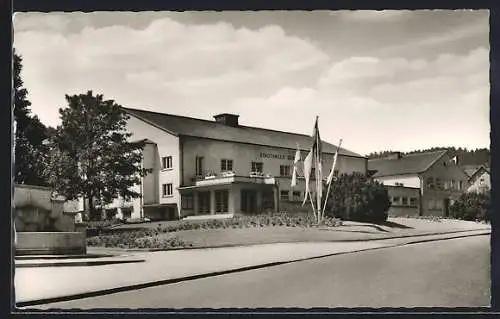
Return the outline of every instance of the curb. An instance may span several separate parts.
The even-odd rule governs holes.
[[[489,235],[489,232],[483,232],[483,233],[463,235],[444,238],[435,238],[419,240],[411,242],[398,244],[390,244],[386,246],[355,250],[346,252],[331,253],[312,257],[308,257],[291,260],[266,263],[257,265],[249,266],[226,270],[209,272],[201,274],[155,281],[132,285],[107,289],[103,289],[89,292],[81,293],[58,297],[53,297],[29,301],[25,301],[16,303],[16,307],[25,307],[73,300],[100,296],[122,292],[130,291],[158,286],[205,278],[234,273],[287,264],[303,261],[323,258],[338,255],[342,255],[375,250],[405,246],[429,242],[455,239],[468,237]]]
[[[158,252],[167,251],[190,250],[210,249],[221,248],[247,247],[263,245],[274,244],[299,243],[329,242],[364,242],[385,240],[392,239],[410,238],[417,237],[431,236],[451,234],[462,233],[466,233],[482,231],[487,231],[491,232],[491,229],[485,229],[469,230],[461,230],[445,232],[439,232],[419,234],[409,235],[397,235],[385,237],[372,238],[368,238],[342,239],[337,240],[317,241],[308,241],[286,242],[275,242],[259,244],[255,244],[243,245],[239,244],[229,245],[212,246],[190,247],[161,248],[148,248],[144,249],[138,248],[134,248],[122,249],[122,253],[133,252]],[[109,247],[90,246],[90,249],[105,249]],[[118,254],[121,252],[117,252]]]
[[[145,262],[145,259],[138,259],[136,260],[124,260],[94,261],[81,261],[62,263],[53,262],[49,263],[32,263],[18,264],[14,266],[17,268],[32,268],[55,267],[66,267],[89,266],[99,266],[106,265],[119,264],[134,263]]]

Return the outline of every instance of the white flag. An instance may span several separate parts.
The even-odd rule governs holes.
[[[313,154],[312,148],[311,150],[304,160],[304,167],[305,187],[305,193],[304,200],[302,204],[302,206],[306,203],[309,192],[309,183],[312,166]]]
[[[293,170],[292,176],[291,187],[295,187],[297,183],[297,168],[299,161],[300,163],[300,158],[301,156],[299,147],[298,146],[295,156]]]
[[[335,154],[331,170],[327,180],[327,184],[330,184],[333,178],[336,165],[337,160],[340,147],[341,143],[342,143],[342,139],[341,138]]]

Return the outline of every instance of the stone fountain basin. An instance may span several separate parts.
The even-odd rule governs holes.
[[[86,255],[86,236],[84,232],[18,232],[17,236],[16,255],[20,256],[27,255]]]

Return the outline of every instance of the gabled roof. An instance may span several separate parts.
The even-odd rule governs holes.
[[[431,152],[419,153],[404,155],[400,158],[391,159],[381,158],[368,160],[368,169],[377,171],[374,176],[375,177],[412,174],[419,174],[424,172],[427,170],[447,152],[445,150]]]
[[[175,135],[197,137],[236,142],[267,146],[296,149],[298,143],[302,150],[307,150],[310,146],[313,138],[309,135],[286,132],[254,127],[239,125],[235,127],[213,121],[149,111],[129,108],[123,108],[127,113],[156,127]],[[334,154],[338,146],[322,141],[323,152]],[[365,158],[364,156],[341,147],[340,154],[343,155]]]
[[[462,170],[466,173],[469,178],[469,181],[473,180],[483,172],[485,172],[489,174],[489,170],[483,165],[464,165],[463,167],[462,165]]]

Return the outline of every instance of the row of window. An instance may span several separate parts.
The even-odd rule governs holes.
[[[437,199],[429,199],[427,203],[427,206],[429,210],[442,210],[444,205],[443,202],[443,200]]]
[[[301,192],[299,191],[294,191],[292,192],[292,196],[290,199],[290,191],[288,190],[281,190],[280,193],[280,200],[283,201],[291,201],[289,200],[296,201],[300,201],[301,199]]]
[[[410,198],[405,196],[399,197],[400,196],[396,196],[392,197],[392,203],[393,205],[408,206],[418,206],[416,197],[410,197]]]
[[[463,188],[463,181],[448,180],[444,181],[439,178],[428,177],[426,181],[427,187],[427,188],[431,189],[440,190],[462,190]]]
[[[224,213],[228,212],[229,198],[229,190],[220,190],[214,192],[215,198],[215,213]],[[210,213],[210,191],[204,192],[198,192],[198,209],[199,213]],[[194,199],[193,195],[183,195],[181,198],[181,205],[182,209],[190,210],[194,209]]]
[[[221,159],[220,166],[221,172],[232,171],[233,169],[233,159]],[[204,158],[197,155],[195,167],[196,175],[201,176],[203,175],[203,166]],[[165,156],[167,157],[162,157],[161,161],[162,165],[161,164],[162,169],[170,169],[173,167],[173,163],[172,156]],[[280,165],[280,176],[292,176],[292,165]],[[263,173],[263,162],[251,162],[251,171],[256,172]],[[311,176],[314,177],[315,175],[315,170],[313,167],[311,170]]]

